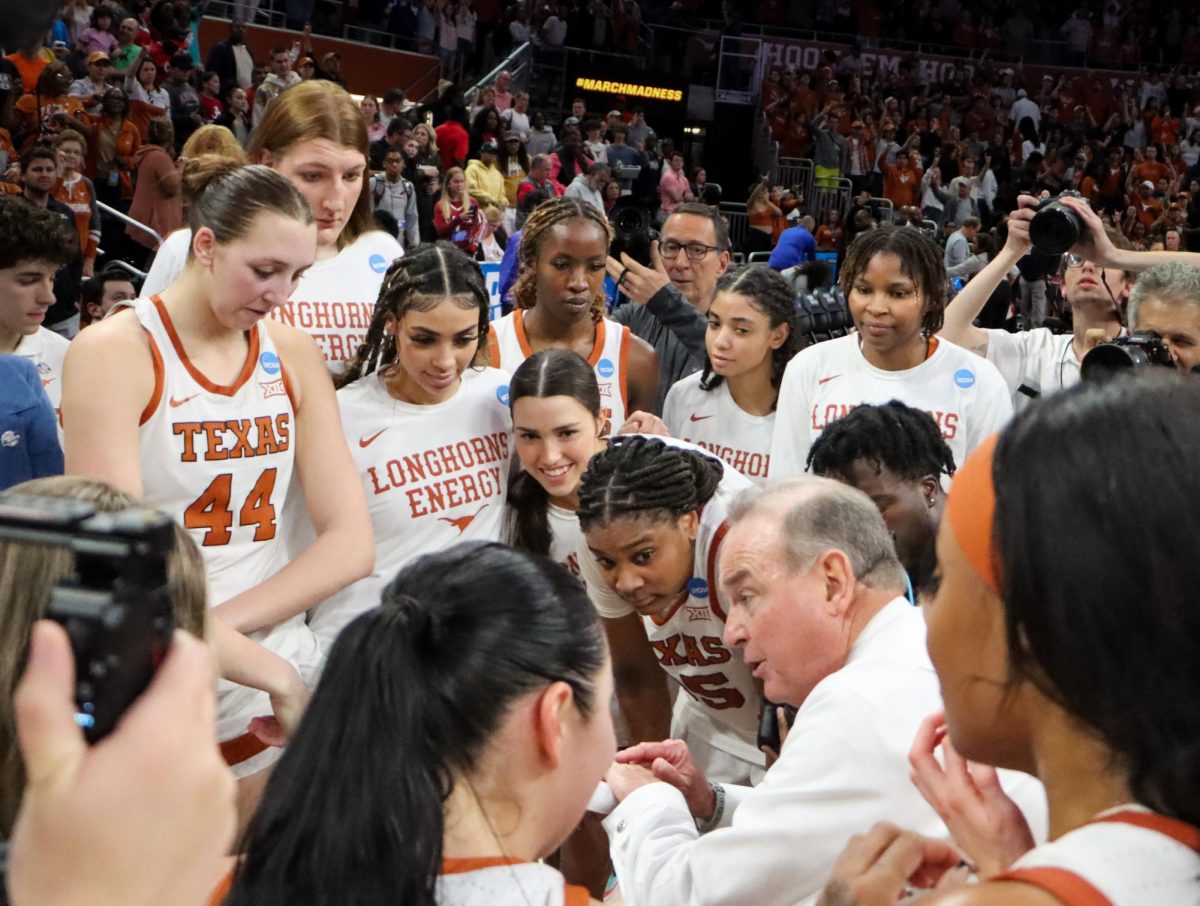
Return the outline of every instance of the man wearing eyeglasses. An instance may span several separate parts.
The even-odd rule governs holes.
[[[661,239],[652,246],[650,268],[623,254],[620,261],[608,257],[607,271],[627,300],[613,314],[613,319],[630,327],[631,331],[654,347],[660,362],[659,388],[655,404],[655,414],[661,413],[667,392],[675,382],[699,370],[703,366],[705,354],[706,315],[713,298],[717,280],[728,268],[731,260],[728,227],[714,208],[698,203],[683,203],[667,218],[661,229]]]
[[[1018,210],[1009,215],[1007,244],[964,288],[946,309],[944,324],[939,336],[987,358],[1000,370],[1014,395],[1014,403],[1018,408],[1032,398],[1069,387],[1080,380],[1080,362],[1089,348],[1125,333],[1125,305],[1136,273],[1157,264],[1174,261],[1200,266],[1200,254],[1181,252],[1135,252],[1117,231],[1109,229],[1085,201],[1071,197],[1062,200],[1080,216],[1084,236],[1063,258],[1061,269],[1063,295],[1072,310],[1073,333],[1058,335],[1043,327],[1017,333],[976,327],[973,322],[999,283],[1030,250],[1029,225],[1040,199],[1021,195]]]

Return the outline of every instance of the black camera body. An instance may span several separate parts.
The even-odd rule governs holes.
[[[760,751],[766,746],[779,753],[782,743],[782,736],[776,708],[783,707],[789,726],[793,723],[798,709],[791,705],[781,705],[770,702],[764,699],[761,710],[758,730],[756,736],[756,743]]]
[[[1043,200],[1037,207],[1029,228],[1031,242],[1037,252],[1047,255],[1055,256],[1063,254],[1079,241],[1084,228],[1078,213],[1060,201],[1065,197],[1083,198],[1080,192],[1067,190],[1057,195]]]
[[[71,640],[76,665],[75,690],[77,721],[92,744],[111,732],[129,705],[146,689],[167,652],[175,626],[167,573],[167,556],[174,546],[175,530],[171,519],[153,509],[133,508],[111,513],[97,512],[93,506],[78,501],[0,493],[0,539],[65,547],[75,554],[75,571],[54,588],[45,616],[62,624]]]
[[[1097,382],[1106,381],[1122,373],[1127,369],[1150,366],[1175,367],[1169,348],[1160,335],[1153,331],[1137,331],[1128,336],[1119,337],[1095,347],[1085,354],[1081,362],[1081,377],[1085,380]]]
[[[615,203],[608,216],[613,230],[613,238],[610,246],[609,255],[620,262],[622,253],[627,254],[634,260],[647,267],[652,267],[651,250],[652,242],[660,237],[653,227],[654,219],[648,205],[633,196],[622,196]]]

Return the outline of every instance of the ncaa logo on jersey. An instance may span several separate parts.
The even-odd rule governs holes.
[[[388,269],[389,263],[383,255],[378,254],[374,254],[369,257],[368,262],[371,269],[377,273],[384,273]]]
[[[704,579],[697,577],[693,577],[687,584],[687,591],[691,597],[700,598],[708,598],[708,584]]]
[[[273,352],[268,351],[261,354],[259,360],[259,365],[265,373],[272,376],[278,374],[281,369],[281,365],[279,357]]]
[[[37,364],[37,369],[40,377],[44,379],[48,377],[52,374],[52,368],[49,363],[42,361]]]
[[[602,357],[597,364],[595,369],[598,375],[603,378],[611,378],[615,372],[615,368],[611,360]]]
[[[502,405],[507,406],[510,404],[510,400],[509,385],[501,385],[496,392],[497,398]]]
[[[972,387],[976,380],[974,372],[968,369],[964,368],[955,372],[953,376],[954,382],[960,389],[968,389]]]

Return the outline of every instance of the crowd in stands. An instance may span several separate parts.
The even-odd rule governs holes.
[[[808,72],[770,72],[762,111],[800,185],[754,179],[736,244],[722,186],[653,129],[643,109],[537,111],[507,71],[466,97],[450,82],[424,107],[395,90],[355,98],[340,81],[337,55],[314,59],[308,40],[251,52],[237,20],[198,72],[182,34],[191,10],[166,0],[136,16],[64,6],[65,40],[9,56],[15,70],[43,61],[32,92],[13,74],[0,222],[0,488],[107,516],[147,506],[172,520],[152,633],[127,634],[159,668],[110,733],[88,746],[89,693],[126,674],[120,657],[75,674],[84,604],[74,552],[28,533],[30,501],[0,498],[0,784],[0,871],[13,906],[562,904],[824,906],[1194,906],[1200,886],[1200,671],[1194,540],[1200,537],[1200,252],[1189,251],[1200,173],[1185,147],[1192,88],[1156,73],[1127,86],[978,67],[921,85],[913,67],[872,75],[857,51]],[[1066,239],[1052,250],[1037,221],[1053,193]],[[472,53],[456,26],[443,58],[462,70]],[[104,611],[108,622],[145,620],[141,598]],[[822,3],[817,16],[850,19],[850,4]],[[134,216],[131,224],[97,215],[101,204]],[[1097,372],[1096,350],[1126,367]]]

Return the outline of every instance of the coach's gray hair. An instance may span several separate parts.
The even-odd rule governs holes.
[[[806,571],[825,550],[836,549],[847,555],[856,580],[870,587],[906,587],[905,572],[896,554],[894,542],[875,503],[859,490],[831,479],[811,476],[771,480],[742,492],[735,500],[728,515],[731,524],[762,512],[772,512],[782,516],[783,551],[789,572]]]
[[[1152,266],[1140,274],[1133,286],[1128,303],[1128,321],[1131,329],[1137,329],[1138,314],[1142,303],[1149,299],[1156,299],[1168,304],[1185,304],[1200,305],[1200,268],[1179,262],[1172,261]]]

